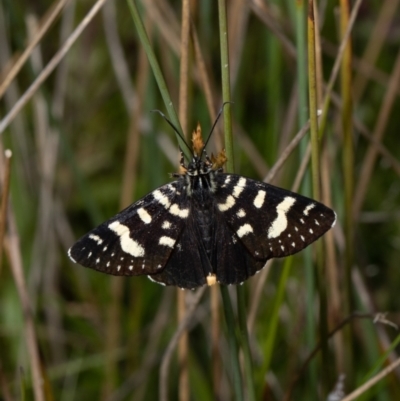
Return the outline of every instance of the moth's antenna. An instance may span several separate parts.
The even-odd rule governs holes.
[[[218,113],[214,123],[213,124],[209,134],[205,143],[203,147],[203,152],[204,152],[214,130],[214,129],[220,118],[224,108],[226,104],[233,104],[233,102],[227,101],[229,102],[224,102],[221,108]]]
[[[168,124],[172,127],[175,132],[183,142],[188,149],[192,156],[193,158],[194,156],[194,154],[192,150],[186,142],[184,138],[174,124],[166,117],[164,113],[163,114],[160,110],[154,109],[156,110],[151,110],[151,112],[155,112],[160,114]]]

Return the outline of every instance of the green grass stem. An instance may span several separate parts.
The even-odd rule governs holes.
[[[263,348],[264,352],[264,361],[262,365],[261,372],[263,379],[270,369],[273,352],[275,348],[275,344],[276,336],[277,331],[279,322],[279,312],[283,301],[285,296],[286,290],[287,282],[291,269],[293,261],[293,257],[287,257],[284,261],[280,278],[277,290],[275,297],[273,301],[272,313],[269,317],[269,322],[267,334],[266,338],[267,338],[266,342]]]
[[[354,303],[353,296],[352,270],[354,261],[353,250],[354,224],[353,209],[354,185],[354,155],[352,117],[352,69],[351,65],[352,61],[352,54],[351,43],[349,40],[345,47],[341,64],[340,73],[340,82],[342,102],[341,115],[343,142],[343,169],[344,191],[344,223],[345,245],[345,259],[344,290],[345,306],[344,313],[348,315],[352,312]],[[349,381],[352,382],[353,358],[353,354],[351,340],[351,325],[345,329],[344,333],[346,338],[346,373],[349,377]],[[350,4],[349,0],[340,0],[340,23],[341,39],[344,39],[349,24]]]
[[[167,85],[152,46],[149,39],[144,25],[135,2],[134,0],[127,0],[130,11],[139,36],[140,41],[146,53],[160,92],[169,117],[171,121],[179,131],[181,135],[183,135],[182,128],[179,119],[168,90]],[[191,160],[191,156],[187,148],[180,137],[177,134],[177,139],[181,149],[189,160]]]
[[[247,395],[246,399],[249,401],[255,401],[256,399],[254,384],[254,377],[252,357],[250,348],[248,331],[246,313],[245,296],[245,292],[243,286],[236,286],[237,290],[238,322],[240,331],[241,339],[241,343],[243,352],[244,366],[244,373],[246,380]]]
[[[296,44],[297,62],[298,103],[298,115],[299,129],[307,123],[309,119],[308,88],[307,53],[307,43],[306,39],[307,35],[306,25],[306,6],[304,0],[297,0],[295,3]],[[312,248],[306,248],[302,254],[304,262],[306,290],[306,302],[307,306],[306,321],[306,338],[307,344],[310,349],[314,348],[316,344],[316,338],[315,331],[316,323],[314,311],[315,293],[315,277],[314,266],[312,262]],[[305,174],[301,187],[301,192],[307,196],[311,196],[311,182],[309,174]],[[316,389],[317,387],[317,368],[314,360],[309,366],[311,386]],[[301,160],[305,155],[309,139],[308,134],[300,143],[299,149]]]
[[[309,95],[310,125],[311,143],[311,165],[313,193],[313,198],[317,200],[321,200],[320,175],[320,147],[318,133],[318,118],[317,114],[318,106],[316,61],[315,50],[315,26],[313,0],[309,0],[308,5],[308,61]],[[325,397],[329,390],[330,382],[330,377],[328,345],[327,291],[326,290],[326,277],[324,255],[323,242],[319,241],[315,244],[317,268],[317,284],[319,299],[319,333],[321,345],[322,363],[321,375],[322,383],[322,396]]]
[[[223,102],[225,106],[223,111],[224,115],[224,131],[225,147],[228,160],[226,168],[228,172],[234,172],[234,164],[233,143],[231,113],[231,104],[225,102],[231,102],[230,79],[228,41],[228,32],[226,16],[226,5],[225,0],[218,0],[220,44],[222,84]],[[227,324],[227,334],[231,352],[232,367],[235,395],[238,401],[243,399],[243,389],[238,352],[238,348],[237,339],[235,335],[235,322],[233,316],[233,311],[229,294],[226,287],[221,286],[221,292],[224,305],[225,316]],[[244,288],[237,286],[236,288],[238,300],[238,307],[240,330],[242,343],[246,343],[243,348],[245,355],[246,364],[245,362],[246,377],[252,379],[251,358],[247,330],[244,302]],[[254,397],[253,379],[247,384],[250,397]]]
[[[230,360],[231,362],[230,367],[232,378],[233,390],[235,397],[237,401],[243,401],[243,388],[240,367],[238,355],[238,344],[236,336],[235,325],[235,321],[234,314],[227,286],[221,285],[220,288],[223,304],[224,313],[226,325],[226,331],[227,339],[230,355]]]

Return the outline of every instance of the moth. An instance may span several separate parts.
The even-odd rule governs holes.
[[[321,203],[293,192],[239,175],[224,173],[223,166],[226,161],[225,153],[221,152],[218,157],[208,156],[204,145],[199,125],[193,134],[192,160],[186,165],[182,151],[180,162],[180,173],[172,175],[176,180],[154,190],[82,237],[69,249],[68,254],[73,262],[107,274],[128,276],[145,275],[157,283],[191,289],[207,284],[211,285],[217,282],[224,285],[240,284],[263,268],[268,259],[283,257],[297,253],[319,238],[335,224],[336,218],[335,212]]]

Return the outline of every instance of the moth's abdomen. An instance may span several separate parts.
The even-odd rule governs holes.
[[[213,221],[214,221],[213,216],[213,211],[210,204],[206,206],[196,210],[196,222],[198,225],[200,237],[208,258],[211,262],[212,249],[213,245],[214,228]]]

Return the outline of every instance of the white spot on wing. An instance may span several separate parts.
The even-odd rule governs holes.
[[[162,228],[165,229],[170,229],[172,225],[171,224],[169,221],[164,221],[162,225]]]
[[[227,211],[228,210],[235,205],[235,200],[233,196],[231,195],[229,195],[226,200],[225,203],[219,203],[218,206],[219,210],[223,212]]]
[[[122,224],[117,221],[112,222],[114,223],[109,224],[108,228],[117,234],[120,238],[120,244],[123,251],[135,257],[143,257],[145,253],[145,249],[136,241],[130,237],[130,232],[128,227]]]
[[[228,185],[231,179],[231,177],[229,174],[226,178],[222,187],[226,187],[227,183]]]
[[[244,224],[237,230],[237,234],[240,238],[254,231],[251,225],[249,224]]]
[[[313,233],[313,231],[310,227],[309,231],[312,235]]]
[[[314,208],[316,206],[315,203],[312,203],[310,204],[304,209],[303,214],[306,216],[308,216],[310,210]]]
[[[143,208],[139,208],[137,212],[140,218],[145,224],[149,224],[152,220],[152,219],[149,213]]]
[[[92,239],[99,245],[101,245],[103,241],[99,236],[94,234],[90,234],[88,237],[91,239]]]
[[[161,236],[159,240],[159,245],[162,245],[167,246],[171,248],[173,248],[174,245],[176,241],[172,238],[167,236]]]
[[[276,209],[277,215],[276,219],[272,223],[268,231],[268,238],[277,238],[287,227],[288,223],[286,215],[295,202],[295,198],[289,196],[284,198],[284,199],[281,203],[277,205]]]
[[[174,204],[170,207],[169,212],[172,214],[179,217],[183,218],[187,218],[189,214],[189,209],[180,209],[178,204]]]
[[[267,192],[263,190],[259,190],[256,197],[255,198],[253,203],[255,207],[260,208],[262,207],[265,199],[266,193]]]
[[[246,216],[246,211],[245,213],[244,209],[241,209],[236,213],[237,217],[242,218]]]
[[[304,235],[303,237],[302,235],[300,236],[303,242],[305,241]]]
[[[155,200],[156,200],[167,209],[170,207],[170,201],[168,197],[169,196],[164,195],[160,190],[156,190],[152,193]]]
[[[246,185],[246,179],[243,177],[241,177],[238,182],[235,186],[233,190],[233,196],[237,198],[239,197],[243,190]]]

